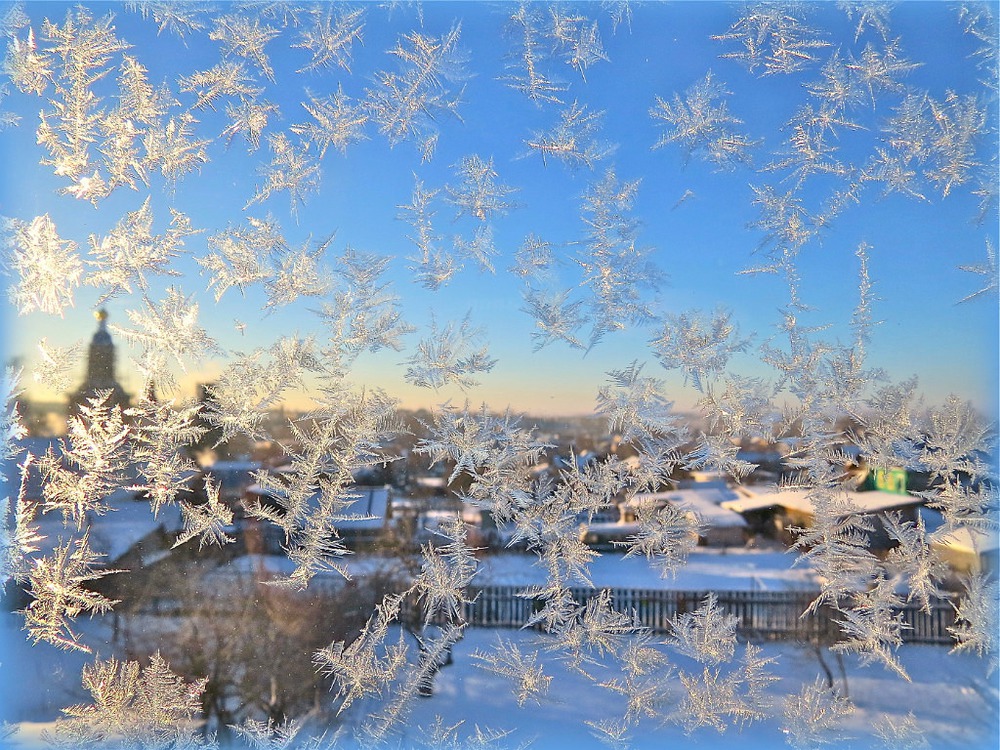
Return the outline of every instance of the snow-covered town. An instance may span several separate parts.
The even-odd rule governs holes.
[[[0,747],[112,750],[442,750],[730,748],[812,750],[994,750],[1000,746],[1000,179],[1000,16],[996,0],[516,0],[0,0],[0,584]]]
[[[188,488],[210,488],[211,496],[189,489],[185,502],[196,508],[218,504],[230,522],[213,530],[216,545],[185,546],[191,526],[187,505],[156,505],[154,489],[137,473],[81,517],[81,527],[98,557],[90,586],[117,606],[80,624],[77,644],[100,658],[140,658],[162,653],[180,674],[205,675],[214,696],[204,712],[212,732],[225,739],[229,725],[263,713],[272,722],[298,716],[312,732],[332,722],[349,736],[365,722],[367,699],[334,718],[320,707],[330,685],[313,671],[309,653],[337,636],[356,634],[381,596],[409,589],[430,560],[453,556],[457,528],[470,553],[457,596],[463,630],[423,685],[409,725],[422,727],[491,726],[492,738],[518,746],[536,741],[552,748],[551,725],[557,723],[565,747],[617,732],[614,717],[631,709],[608,650],[569,658],[540,625],[550,578],[537,536],[498,514],[493,504],[475,496],[484,469],[467,456],[422,463],[413,460],[430,442],[433,426],[429,415],[403,414],[407,425],[391,459],[353,472],[336,527],[337,564],[314,575],[304,593],[268,585],[294,577],[297,567],[285,532],[265,520],[288,513],[295,468],[284,456],[304,446],[270,441],[203,441],[192,447]],[[760,705],[779,706],[804,686],[834,684],[853,700],[824,731],[839,747],[868,747],[888,728],[940,748],[967,748],[995,740],[997,690],[987,665],[970,654],[955,655],[956,608],[952,600],[967,575],[997,573],[997,541],[979,527],[950,525],[919,493],[930,479],[915,472],[870,469],[857,445],[837,446],[856,489],[839,493],[843,514],[858,518],[859,544],[891,563],[905,523],[926,528],[942,584],[933,601],[896,610],[905,621],[895,663],[906,676],[835,649],[840,635],[831,610],[807,614],[824,582],[801,541],[815,525],[815,494],[789,485],[783,459],[796,447],[791,441],[737,446],[734,459],[761,467],[748,482],[714,472],[679,470],[652,491],[619,493],[565,521],[581,562],[570,593],[582,602],[602,600],[631,619],[632,638],[664,638],[706,603],[732,616],[732,635],[758,646],[769,678]],[[84,656],[24,640],[15,608],[31,608],[29,597],[7,590],[5,663],[35,687],[27,692],[10,683],[3,698],[13,748],[31,748],[51,737],[55,719],[87,696],[60,678],[85,664]],[[527,471],[532,485],[568,486],[588,475],[588,467],[637,464],[618,434],[602,434],[600,421],[547,419]],[[721,727],[708,721],[672,726],[650,721],[630,729],[629,747],[641,748],[694,739],[709,748]],[[677,540],[678,561],[643,553],[644,513],[666,513],[687,538]],[[741,744],[768,749],[785,738],[785,724],[763,713]],[[35,522],[39,555],[51,555],[64,541],[63,519],[47,513]],[[450,624],[445,620],[420,620],[419,607],[392,627],[420,643]],[[16,445],[21,456],[58,456],[72,444],[62,437],[27,436]],[[100,358],[115,358],[101,319],[87,372],[100,373]],[[20,501],[45,503],[42,473],[27,471]],[[671,700],[669,680],[647,684],[651,708]],[[246,670],[268,672],[266,663],[281,652],[286,662],[262,682],[247,679]],[[323,473],[304,502],[307,512],[322,502]],[[403,746],[435,743],[414,730],[399,736]],[[106,383],[84,382],[80,394],[115,393]],[[487,656],[491,647],[524,664],[504,663]],[[559,690],[525,687],[530,674]],[[514,714],[528,701],[534,708]]]

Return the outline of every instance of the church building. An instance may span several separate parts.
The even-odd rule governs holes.
[[[98,328],[92,338],[89,348],[87,362],[87,369],[84,381],[69,397],[68,414],[72,416],[78,413],[80,405],[96,395],[98,391],[110,390],[112,394],[109,402],[111,406],[117,405],[124,409],[129,406],[130,397],[118,382],[115,373],[115,346],[106,325],[108,313],[102,308],[94,313],[98,321]]]

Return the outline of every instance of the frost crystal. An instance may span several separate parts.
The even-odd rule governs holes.
[[[1000,662],[998,655],[997,614],[997,606],[999,601],[997,581],[980,575],[973,575],[966,581],[966,590],[956,609],[956,624],[951,630],[957,641],[954,651],[972,651],[981,656],[989,656],[990,672],[995,670]]]
[[[515,12],[510,15],[508,24],[511,36],[515,37],[519,48],[517,53],[511,52],[505,68],[511,73],[501,79],[511,88],[524,94],[530,100],[540,105],[546,102],[561,103],[560,94],[568,87],[544,72],[544,64],[549,55],[542,26],[544,20],[538,6],[528,3],[521,3]]]
[[[584,345],[578,336],[578,332],[589,320],[582,308],[583,300],[568,301],[571,290],[550,293],[528,287],[524,293],[525,307],[521,308],[534,318],[536,330],[531,334],[535,342],[534,349],[538,351],[549,344],[558,341],[565,341],[571,348],[584,349]]]
[[[176,287],[169,287],[164,299],[158,303],[146,298],[144,311],[127,310],[128,317],[137,328],[127,329],[111,326],[113,330],[127,339],[144,347],[143,365],[147,368],[151,378],[158,382],[171,383],[173,378],[166,369],[169,355],[183,368],[187,357],[199,360],[216,349],[216,344],[197,323],[198,305],[183,296],[181,290]]]
[[[260,88],[253,84],[241,62],[224,61],[211,68],[179,79],[178,84],[180,91],[195,94],[197,98],[193,106],[194,109],[215,108],[217,100],[223,97],[254,97],[262,92]]]
[[[215,301],[218,302],[228,289],[235,286],[244,294],[247,286],[269,280],[274,272],[271,262],[287,250],[287,245],[279,227],[272,219],[262,220],[249,217],[245,226],[231,226],[224,231],[211,235],[208,239],[208,245],[214,252],[197,260],[212,276],[209,282],[209,288],[215,286]]]
[[[175,542],[174,547],[181,545],[195,537],[199,537],[199,549],[207,543],[214,543],[220,546],[234,542],[234,538],[226,534],[226,528],[233,525],[233,511],[219,499],[219,485],[208,475],[205,480],[206,501],[202,504],[182,502],[180,507],[184,518],[184,529]]]
[[[329,332],[329,342],[324,350],[328,366],[336,369],[348,366],[363,351],[376,352],[386,348],[398,351],[403,349],[402,338],[416,329],[403,321],[400,299],[391,291],[390,284],[381,280],[389,266],[390,258],[360,252],[348,247],[338,260],[335,271],[344,283],[333,293],[333,302],[326,302],[316,312]]]
[[[221,42],[226,55],[242,57],[254,63],[271,82],[275,81],[274,72],[264,48],[279,33],[278,29],[262,24],[256,19],[251,20],[243,16],[231,15],[224,15],[216,19],[214,28],[209,34],[209,38]]]
[[[586,71],[590,66],[600,61],[607,61],[609,58],[604,50],[597,21],[591,21],[586,17],[565,12],[563,6],[553,6],[549,8],[551,27],[550,33],[555,43],[556,49],[561,52],[566,63],[577,70],[584,79]]]
[[[155,235],[152,231],[153,219],[149,197],[137,211],[128,213],[105,237],[99,238],[94,235],[90,236],[91,254],[96,260],[92,262],[96,269],[85,279],[89,285],[109,288],[96,303],[101,304],[111,297],[123,292],[129,294],[133,293],[132,282],[143,292],[149,289],[146,273],[176,276],[180,273],[170,267],[173,259],[184,246],[184,238],[198,233],[185,215],[173,210],[171,226],[164,235]]]
[[[608,157],[614,151],[614,147],[596,138],[600,130],[604,112],[587,112],[587,107],[575,102],[560,113],[560,121],[552,130],[545,132],[538,132],[525,142],[533,153],[538,153],[546,164],[549,159],[558,159],[568,168],[572,170],[582,166],[593,170],[597,163]]]
[[[979,275],[985,277],[985,286],[963,298],[958,302],[966,302],[983,295],[989,295],[998,291],[998,277],[997,252],[988,238],[986,244],[986,261],[980,264],[959,266],[960,270]]]
[[[465,56],[459,49],[460,26],[455,26],[439,39],[415,32],[404,36],[390,52],[399,59],[400,72],[379,72],[376,77],[377,86],[368,93],[373,118],[379,125],[379,129],[393,146],[404,141],[414,141],[425,162],[432,157],[438,136],[435,120],[445,113],[457,116],[463,90],[454,91],[452,87],[466,78],[464,68]]]
[[[471,655],[479,662],[477,666],[487,671],[507,678],[512,681],[518,704],[522,706],[528,701],[540,702],[548,692],[552,677],[544,674],[542,665],[537,663],[538,653],[525,654],[514,644],[500,638],[495,649],[487,652],[475,652]]]
[[[639,181],[621,182],[610,168],[603,177],[593,183],[583,197],[583,219],[586,229],[584,248],[577,260],[584,274],[583,284],[589,288],[592,296],[589,303],[593,311],[593,328],[588,346],[593,346],[607,333],[624,328],[624,321],[639,323],[648,321],[652,314],[642,295],[642,287],[656,287],[662,274],[646,259],[651,250],[637,246],[638,222],[628,215],[638,190]]]
[[[641,527],[635,535],[629,537],[626,543],[626,556],[643,555],[657,566],[662,576],[677,572],[687,560],[687,555],[695,549],[698,543],[700,523],[694,515],[668,504],[660,506],[649,500],[644,501],[640,498],[634,499],[636,520]]]
[[[286,305],[302,297],[321,297],[329,288],[326,271],[319,265],[319,260],[334,239],[330,237],[316,245],[314,249],[310,250],[311,239],[304,242],[298,250],[285,253],[280,256],[273,275],[266,283],[268,300],[265,309]]]
[[[0,13],[0,122],[16,184],[3,225],[3,269],[19,320],[12,340],[39,343],[8,375],[3,385],[0,579],[26,595],[23,617],[28,640],[83,651],[94,646],[74,618],[107,612],[121,595],[113,646],[127,643],[168,600],[200,646],[226,596],[203,604],[174,596],[175,579],[252,548],[243,532],[259,526],[268,553],[282,552],[287,568],[238,602],[239,615],[267,614],[266,628],[229,628],[206,683],[190,640],[167,661],[90,663],[82,675],[93,704],[70,707],[45,738],[60,747],[213,747],[225,724],[252,747],[495,747],[519,740],[453,719],[409,721],[414,703],[445,684],[452,652],[508,683],[518,705],[562,703],[552,665],[604,692],[611,710],[584,722],[597,740],[617,749],[648,743],[651,732],[726,733],[769,717],[753,745],[778,728],[797,749],[839,744],[850,703],[819,683],[772,691],[770,660],[741,636],[758,626],[724,593],[673,599],[595,587],[604,524],[620,518],[609,546],[664,576],[680,572],[706,529],[669,489],[701,470],[797,494],[810,512],[779,530],[817,587],[801,615],[814,647],[905,678],[906,640],[926,638],[923,621],[955,613],[948,633],[959,656],[997,667],[997,581],[974,568],[962,588],[946,551],[964,536],[981,562],[997,529],[996,424],[958,395],[925,405],[915,379],[895,381],[871,362],[885,357],[879,297],[914,289],[900,234],[884,233],[876,250],[856,235],[911,206],[912,231],[932,237],[938,220],[968,208],[973,225],[946,220],[956,246],[922,253],[940,288],[963,304],[996,297],[998,37],[995,9],[981,1],[933,15],[952,46],[947,68],[921,69],[912,8],[867,0],[841,0],[827,8],[780,0],[725,7],[708,49],[669,24],[696,12],[682,3],[510,4],[491,16],[475,5],[305,3],[241,0],[223,4],[126,0],[116,14],[8,2]],[[415,414],[370,382],[446,390],[475,388],[501,348],[518,368],[517,330],[539,358],[558,372],[554,409],[587,370],[607,371],[591,421],[533,426],[508,408],[446,404]],[[38,455],[25,438],[47,435],[55,421],[27,401],[73,390],[82,350],[60,318],[75,301],[120,299],[130,322],[119,328],[139,397],[120,407],[104,389],[68,414],[67,434]],[[508,590],[529,633],[470,655],[459,643],[498,590],[480,581],[481,544],[532,560],[539,578]],[[293,639],[320,671],[299,684],[331,686],[338,736],[303,738],[300,721],[324,709],[322,695],[285,704],[281,675],[254,663],[235,667],[237,688],[214,671],[259,630],[278,669]],[[136,513],[155,524],[182,521],[160,552],[142,540],[143,571],[104,580],[100,525]],[[421,507],[392,502],[384,522],[364,506],[367,482],[402,489],[433,475],[465,510],[439,523]],[[737,294],[723,276],[739,253],[760,286],[749,320],[776,309],[770,333],[741,333],[747,322],[693,293]],[[211,454],[268,453],[239,509],[219,468],[198,465]],[[922,748],[924,714],[866,715],[866,740]],[[406,574],[350,579],[362,524]],[[949,357],[961,362],[996,321],[968,304]],[[913,513],[871,510],[884,493],[855,494],[904,473]],[[501,340],[492,343],[453,304],[467,295]],[[948,319],[939,294],[925,294],[928,338]],[[270,605],[302,602],[323,614],[321,625]],[[684,248],[644,246],[644,235],[680,239]],[[625,364],[593,363],[600,342]],[[663,383],[640,364],[650,355],[667,371]],[[512,394],[544,410],[542,390]],[[196,378],[205,403],[181,399]],[[676,165],[649,153],[677,148]],[[955,369],[956,389],[976,379]],[[335,253],[333,229],[350,235]],[[662,268],[678,281],[668,296]],[[906,271],[886,286],[878,274]]]
[[[303,30],[300,35],[300,42],[294,46],[309,50],[313,59],[298,72],[327,68],[338,67],[350,72],[351,50],[355,41],[361,42],[363,27],[363,11],[359,9],[350,10],[344,9],[335,14],[332,7],[323,12],[315,14],[312,26]]]
[[[208,681],[208,677],[188,683],[172,671],[158,651],[145,668],[137,662],[121,662],[114,658],[85,665],[83,669],[83,685],[91,694],[94,703],[88,705],[78,704],[62,710],[66,718],[57,720],[49,738],[57,745],[72,747],[87,747],[96,746],[112,748],[157,747],[210,747],[197,734],[195,716],[200,706],[200,697]]]
[[[85,191],[79,196],[96,201],[103,197],[103,190],[89,195],[86,182],[93,179],[86,175],[91,167],[89,144],[99,139],[98,126],[105,112],[99,106],[101,98],[94,93],[92,86],[111,71],[108,65],[114,53],[124,50],[128,46],[116,37],[110,14],[97,22],[84,7],[67,11],[64,23],[60,25],[47,20],[43,26],[43,36],[49,47],[56,73],[53,79],[54,97],[51,101],[52,108],[40,112],[40,124],[37,130],[37,141],[50,154],[41,163],[52,167],[57,176],[67,178]],[[73,186],[67,189],[72,194]]]
[[[464,621],[464,606],[472,600],[467,599],[466,591],[476,573],[477,565],[473,552],[466,544],[468,530],[463,520],[456,516],[436,532],[448,542],[444,544],[427,544],[422,549],[422,564],[420,573],[412,589],[424,600],[425,624],[443,615],[449,622]]]
[[[418,343],[416,353],[404,362],[409,366],[404,377],[415,385],[438,390],[453,382],[464,390],[478,385],[475,374],[491,371],[497,360],[489,358],[487,346],[476,347],[483,334],[482,330],[470,326],[469,316],[467,315],[457,327],[453,321],[442,330],[438,328],[436,320],[432,319],[429,335]]]
[[[268,143],[273,156],[271,162],[261,171],[265,181],[257,187],[255,194],[244,208],[264,201],[277,192],[288,190],[292,215],[297,215],[299,206],[304,203],[309,193],[318,192],[320,184],[320,164],[308,154],[305,149],[294,144],[282,132],[268,137]]]
[[[243,97],[238,105],[227,103],[226,108],[226,114],[229,119],[229,124],[221,134],[226,140],[227,147],[231,145],[233,139],[237,134],[242,134],[251,152],[259,150],[260,140],[272,117],[277,117],[280,113],[278,105],[265,100]]]
[[[763,69],[763,75],[795,73],[817,61],[816,51],[829,45],[816,30],[806,25],[802,17],[805,6],[786,0],[778,2],[759,2],[748,5],[739,19],[732,25],[727,33],[713,36],[715,40],[738,43],[743,49],[739,51],[723,53],[722,57],[737,60],[751,72]]]
[[[319,99],[309,94],[309,102],[303,102],[302,106],[313,118],[312,122],[291,126],[291,131],[302,137],[310,148],[317,148],[321,160],[331,145],[345,155],[349,144],[365,139],[363,128],[368,119],[361,106],[352,104],[350,99],[339,86],[337,91],[331,96]]]
[[[434,230],[432,222],[435,213],[431,208],[431,203],[440,191],[436,190],[425,190],[422,182],[416,178],[411,204],[397,207],[401,210],[399,218],[409,223],[416,233],[408,238],[416,245],[419,255],[408,257],[415,265],[411,266],[416,281],[429,290],[436,290],[449,282],[451,278],[461,267],[453,256],[438,246],[442,239]]]
[[[111,391],[102,391],[79,406],[79,413],[68,420],[67,439],[61,442],[61,451],[50,448],[37,464],[45,482],[43,490],[44,510],[61,512],[67,523],[71,521],[81,529],[88,512],[105,513],[108,508],[104,501],[118,485],[127,464],[127,442],[130,431],[124,421],[121,407],[109,405]]]
[[[23,576],[29,584],[29,593],[33,599],[22,613],[25,621],[24,627],[34,642],[45,641],[61,649],[91,652],[90,647],[81,642],[70,626],[70,621],[82,613],[102,613],[108,611],[117,603],[86,587],[86,583],[117,571],[106,569],[94,570],[100,556],[89,547],[89,533],[85,532],[81,537],[61,542],[49,556],[31,559],[29,570]]]
[[[833,692],[822,683],[818,677],[813,684],[805,686],[799,694],[788,698],[784,706],[786,740],[790,745],[798,750],[804,750],[822,745],[841,743],[845,738],[840,728],[841,722],[855,709],[848,699]]]
[[[497,182],[497,174],[493,166],[492,158],[485,162],[479,155],[472,155],[461,159],[455,167],[460,182],[456,185],[446,187],[449,202],[457,208],[457,216],[467,215],[484,222],[496,215],[503,215],[516,206],[508,198],[515,190]]]
[[[675,94],[672,103],[657,97],[655,106],[650,109],[650,116],[655,120],[663,122],[670,129],[653,145],[654,150],[673,143],[681,144],[685,152],[685,161],[695,154],[723,168],[730,169],[738,165],[747,165],[750,161],[750,152],[756,143],[735,129],[743,122],[730,114],[724,98],[729,95],[724,86],[713,79],[713,75],[710,71],[703,80],[689,88],[684,99]]]
[[[534,439],[531,431],[521,428],[519,419],[508,412],[501,416],[489,414],[485,403],[478,414],[471,413],[467,402],[464,408],[446,407],[435,413],[433,423],[425,426],[430,434],[414,447],[414,453],[430,456],[432,465],[449,461],[454,463],[454,468],[448,479],[449,484],[461,479],[472,480],[465,494],[468,500],[489,508],[500,522],[513,520],[518,512],[518,493],[529,490],[531,469],[549,446]]]
[[[751,339],[739,339],[739,329],[731,320],[731,313],[724,310],[717,310],[711,320],[706,320],[699,311],[667,316],[660,335],[649,343],[662,365],[667,369],[679,368],[699,391],[704,391],[710,379],[724,371],[729,360],[734,354],[746,350]]]
[[[183,449],[195,443],[205,432],[205,428],[197,424],[196,419],[200,409],[197,405],[183,404],[176,408],[173,401],[156,402],[148,399],[142,399],[137,406],[126,410],[125,414],[133,420],[133,437],[130,447],[130,459],[137,468],[144,482],[131,488],[148,494],[154,515],[164,506],[174,502],[177,494],[187,488],[187,482],[195,473],[197,468],[193,462],[182,453]]]
[[[703,605],[693,612],[681,614],[670,620],[673,633],[672,645],[681,653],[709,666],[714,666],[732,659],[736,643],[735,631],[738,620],[734,615],[725,615],[718,606],[717,599],[714,594],[708,594]]]
[[[3,67],[4,72],[9,76],[12,83],[21,91],[27,93],[33,93],[40,96],[44,93],[53,74],[47,56],[38,52],[33,29],[29,28],[27,36],[23,41],[16,38],[12,39],[7,48],[7,53]]]
[[[14,220],[9,227],[7,241],[13,267],[20,279],[10,289],[11,299],[22,315],[37,309],[47,313],[63,316],[66,307],[73,305],[73,288],[79,285],[84,268],[73,241],[61,239],[51,218],[47,214],[34,218],[29,224]]]

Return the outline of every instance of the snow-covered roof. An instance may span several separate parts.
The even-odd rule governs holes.
[[[179,507],[175,505],[162,506],[155,518],[150,503],[144,500],[136,500],[133,492],[120,488],[102,501],[111,508],[104,514],[87,512],[84,528],[89,530],[91,548],[105,556],[101,562],[112,564],[130,550],[140,541],[160,528],[167,534],[177,534],[183,527],[183,519]],[[49,513],[40,516],[37,521],[40,533],[43,537],[39,545],[41,554],[49,555],[61,541],[78,534],[74,528],[65,526],[60,513]]]
[[[665,501],[681,509],[691,511],[698,515],[706,526],[715,528],[728,527],[745,527],[747,523],[743,517],[723,504],[739,497],[733,489],[713,483],[706,483],[706,487],[697,490],[694,486],[667,492],[637,494],[633,500],[639,503]]]
[[[376,529],[381,527],[388,516],[388,511],[391,500],[391,487],[387,485],[383,486],[356,486],[347,487],[347,494],[353,502],[345,511],[348,515],[366,516],[362,518],[337,521],[335,525],[339,529]],[[266,490],[258,484],[253,484],[246,488],[246,494],[271,495],[275,494],[276,490]],[[316,491],[309,499],[309,504],[316,504],[321,494]]]
[[[726,485],[728,480],[728,476],[725,472],[711,471],[691,471],[689,474],[694,483],[719,484]]]
[[[354,520],[338,521],[336,525],[338,529],[346,528],[351,529],[369,529],[380,528],[388,515],[388,510],[391,494],[390,487],[386,486],[377,487],[373,486],[356,486],[349,489],[350,495],[355,498],[353,503],[348,510],[348,513],[372,517]]]
[[[723,508],[739,513],[751,512],[779,506],[809,515],[814,514],[814,506],[808,490],[800,489],[774,489],[759,491],[744,488],[741,496],[721,502]],[[870,513],[922,504],[923,500],[917,497],[875,490],[866,492],[841,491],[836,494],[837,498],[848,504],[858,513]]]
[[[586,531],[601,535],[607,537],[613,537],[621,539],[628,537],[637,535],[642,528],[642,524],[635,522],[596,522],[585,525]]]
[[[991,533],[983,530],[966,527],[960,527],[935,538],[933,545],[969,552],[976,554],[983,554],[1000,549],[1000,543],[995,532]]]
[[[651,589],[735,591],[742,590],[819,590],[820,584],[816,571],[809,565],[799,561],[796,555],[782,552],[736,548],[717,549],[699,548],[688,554],[686,563],[673,574],[665,576],[654,562],[640,556],[625,557],[624,552],[605,552],[588,563],[587,567],[591,580],[596,587]],[[480,571],[475,580],[476,585],[507,585],[528,586],[545,584],[548,574],[535,555],[511,553],[485,556],[480,563]]]
[[[447,484],[445,478],[432,476],[424,476],[416,478],[415,483],[421,487],[433,489],[444,489]]]
[[[219,460],[203,468],[208,472],[249,472],[258,470],[262,467],[259,462],[246,460]]]
[[[211,581],[230,576],[241,577],[259,581],[275,577],[288,577],[296,570],[296,564],[284,555],[267,555],[253,554],[239,556],[208,573],[206,579]],[[378,555],[348,553],[341,557],[337,561],[352,579],[371,575],[382,574],[405,575],[405,569],[400,559]],[[346,580],[338,570],[319,570],[313,582],[321,581],[342,583]]]

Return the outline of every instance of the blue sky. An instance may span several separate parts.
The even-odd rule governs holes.
[[[183,276],[155,280],[154,291],[176,282],[200,304],[200,323],[229,351],[268,345],[281,335],[318,333],[309,299],[264,315],[262,289],[230,290],[217,306],[193,259],[206,254],[206,237],[248,217],[274,215],[291,245],[335,235],[325,262],[330,266],[346,247],[393,257],[387,277],[417,332],[405,338],[406,350],[361,356],[351,376],[360,384],[380,385],[412,407],[465,399],[537,413],[589,413],[605,373],[638,360],[667,383],[669,397],[685,408],[698,396],[677,372],[660,369],[647,344],[658,326],[632,326],[609,335],[584,355],[560,342],[532,352],[533,319],[522,310],[521,281],[508,272],[514,252],[529,232],[552,242],[561,258],[560,283],[582,296],[575,258],[586,230],[579,206],[588,185],[612,166],[621,180],[641,180],[631,215],[640,221],[637,238],[667,279],[649,300],[659,315],[726,307],[756,346],[773,339],[787,294],[779,277],[738,273],[765,260],[751,186],[792,187],[780,171],[764,170],[789,133],[786,125],[831,53],[860,56],[867,44],[882,50],[887,42],[870,27],[855,41],[854,24],[835,3],[810,3],[803,19],[830,45],[814,50],[817,61],[798,73],[760,76],[722,55],[738,46],[709,38],[726,32],[739,17],[740,6],[721,3],[634,4],[631,23],[617,26],[599,2],[572,6],[598,27],[607,57],[580,73],[554,54],[544,65],[568,85],[564,98],[605,113],[600,138],[618,147],[598,168],[572,170],[529,153],[525,141],[557,120],[559,107],[536,105],[498,80],[517,41],[502,31],[516,4],[452,3],[364,7],[363,44],[353,45],[351,67],[296,74],[309,59],[304,50],[291,48],[299,32],[288,27],[266,47],[277,81],[258,80],[281,113],[267,130],[273,134],[310,119],[300,103],[307,92],[364,98],[378,71],[397,69],[388,51],[405,32],[439,36],[461,23],[460,47],[468,54],[460,116],[437,119],[440,136],[434,159],[425,164],[411,142],[391,146],[371,122],[363,130],[368,140],[348,146],[346,155],[331,147],[322,161],[322,185],[293,216],[284,192],[245,210],[269,154],[266,146],[251,154],[237,138],[229,149],[217,136],[226,126],[223,109],[198,111],[197,135],[212,138],[208,163],[170,189],[158,176],[137,191],[121,188],[97,206],[54,193],[63,183],[41,164],[34,132],[44,100],[12,89],[0,107],[21,117],[20,125],[0,132],[0,215],[25,221],[47,212],[62,235],[86,251],[90,234],[100,236],[150,195],[158,232],[166,229],[169,206],[186,213],[205,233],[192,238],[175,267]],[[997,409],[998,309],[995,293],[956,305],[986,281],[957,267],[985,263],[987,242],[998,245],[996,210],[976,224],[980,201],[972,183],[922,202],[867,186],[861,200],[800,251],[805,325],[828,326],[820,335],[833,342],[849,343],[851,313],[857,300],[857,245],[866,241],[878,298],[870,361],[900,380],[916,374],[930,402],[954,392],[993,414]],[[500,182],[516,189],[517,208],[491,221],[499,254],[494,275],[468,264],[447,286],[431,292],[413,283],[406,258],[415,252],[397,207],[410,202],[415,174],[430,189],[455,183],[454,164],[472,153],[493,161]],[[976,41],[959,23],[956,7],[946,3],[899,3],[890,10],[888,40],[898,39],[904,57],[921,65],[900,80],[940,101],[950,92],[976,95],[989,116],[976,155],[983,162],[996,154],[996,98],[977,81]],[[664,131],[648,114],[657,96],[670,101],[710,72],[731,92],[727,104],[748,137],[761,140],[750,166],[723,172],[696,157],[686,161],[679,145],[651,149]],[[476,389],[431,391],[404,383],[405,361],[424,333],[432,312],[440,323],[470,316],[499,362]],[[221,46],[202,32],[183,40],[118,4],[88,3],[95,15],[112,12],[117,34],[129,42],[154,83],[167,82],[184,108],[193,100],[177,91],[176,79],[219,62]],[[95,327],[90,312],[98,290],[82,285],[64,318],[5,309],[6,358],[16,357],[29,370],[37,365],[34,344],[42,337],[60,347],[87,340]],[[840,160],[862,165],[880,144],[880,129],[903,95],[889,91],[853,113],[865,129],[840,131]],[[435,230],[444,237],[470,234],[476,223],[439,201]],[[43,17],[62,23],[68,4],[31,2],[25,7],[39,41]],[[818,176],[806,182],[801,199],[814,212],[837,181]],[[218,362],[189,362],[183,392],[217,372]],[[770,376],[753,350],[730,363],[736,373]],[[108,303],[112,321],[123,323],[137,299],[123,296]],[[121,345],[118,371],[133,393],[139,385]],[[113,72],[95,87],[111,108],[116,95]],[[221,2],[205,21],[234,8]],[[36,389],[28,395],[49,399],[58,395]]]

